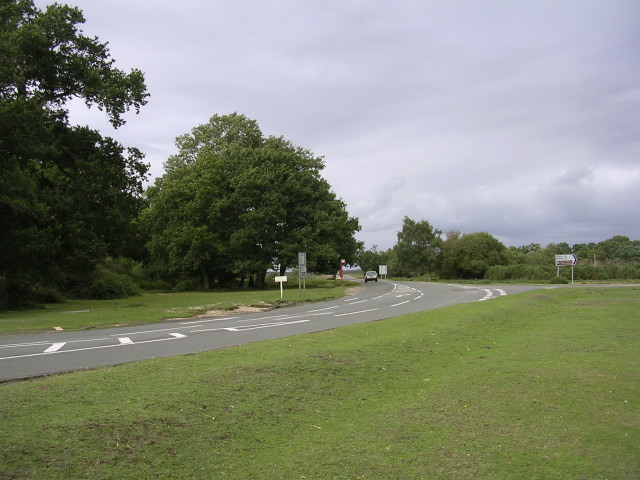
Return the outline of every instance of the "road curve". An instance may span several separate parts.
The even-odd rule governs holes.
[[[346,325],[373,321],[409,313],[439,308],[459,303],[488,300],[501,296],[542,287],[536,286],[480,287],[433,283],[380,281],[363,284],[344,297],[336,300],[278,309],[261,313],[233,314],[223,317],[204,317],[167,321],[151,325],[73,332],[59,332],[34,335],[6,336],[0,338],[0,381],[106,366],[158,357],[167,357],[223,348],[246,343],[335,328]]]

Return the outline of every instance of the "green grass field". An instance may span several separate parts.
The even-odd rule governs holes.
[[[165,292],[145,293],[138,296],[114,300],[72,300],[57,304],[48,304],[39,309],[0,312],[0,334],[11,334],[41,331],[51,331],[56,328],[64,330],[77,330],[91,328],[106,328],[115,326],[136,325],[161,321],[170,318],[181,318],[194,316],[213,310],[222,310],[230,313],[239,306],[246,307],[271,308],[289,305],[293,303],[320,301],[342,296],[347,289],[359,285],[355,282],[344,281],[341,287],[339,279],[315,278],[308,281],[304,291],[298,290],[298,281],[294,279],[286,284],[281,299],[279,287],[271,284],[270,288],[258,290],[228,290],[200,292],[169,293]]]
[[[153,360],[0,385],[0,478],[27,479],[456,479],[640,479],[640,289],[592,287],[535,291],[380,321],[182,357]]]

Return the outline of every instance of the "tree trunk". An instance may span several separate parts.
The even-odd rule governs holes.
[[[266,275],[266,269],[265,271],[257,272],[256,274],[256,278],[255,287],[260,289],[264,288]]]
[[[209,276],[204,267],[205,266],[200,266],[202,278],[203,286],[204,290],[209,290],[210,288],[210,283]]]

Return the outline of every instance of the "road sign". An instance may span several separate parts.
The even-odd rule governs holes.
[[[306,259],[306,252],[300,252],[299,251],[298,256],[299,278],[306,278],[307,274]]]
[[[275,282],[276,282],[280,283],[280,286],[281,298],[283,298],[283,282],[286,282],[287,280],[287,276],[275,276]]]
[[[555,258],[555,265],[558,266],[572,266],[576,264],[577,262],[577,257],[574,255],[556,255]]]

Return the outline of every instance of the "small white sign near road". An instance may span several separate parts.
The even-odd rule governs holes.
[[[287,276],[275,276],[275,282],[281,283],[280,284],[281,300],[283,297],[283,282],[286,282],[287,280]]]

